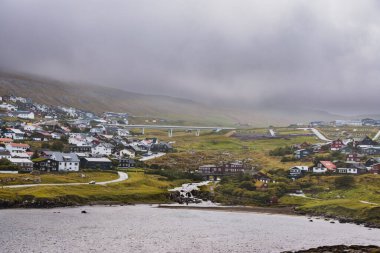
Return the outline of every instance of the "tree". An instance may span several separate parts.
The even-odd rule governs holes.
[[[12,165],[12,162],[7,159],[3,158],[1,159],[0,160],[0,166],[8,166]]]
[[[355,181],[354,177],[350,176],[342,176],[335,179],[335,187],[339,189],[351,188],[352,187],[355,185]]]

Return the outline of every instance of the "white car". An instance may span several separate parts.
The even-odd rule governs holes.
[[[96,184],[96,182],[94,181],[90,181],[89,184]]]

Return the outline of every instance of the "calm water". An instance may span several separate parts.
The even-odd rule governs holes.
[[[333,244],[373,244],[380,245],[380,229],[370,230],[366,228],[350,224],[331,224],[323,220],[316,220],[312,223],[305,217],[251,213],[241,213],[220,211],[176,210],[158,208],[142,205],[143,206],[91,207],[48,209],[16,209],[0,210],[0,252],[7,252],[178,252],[278,252],[286,250],[293,250]],[[80,214],[85,209],[88,214]]]

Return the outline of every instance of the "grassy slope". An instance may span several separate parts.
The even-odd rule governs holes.
[[[308,198],[286,196],[281,198],[281,202],[282,204],[298,206],[298,210],[312,213],[321,214],[354,219],[361,221],[368,221],[380,224],[380,175],[372,175],[368,174],[355,177],[355,186],[348,189],[335,189],[333,183],[336,177],[337,176],[329,176],[321,177],[319,180],[311,179],[312,184],[314,188],[318,187],[317,190],[307,193]],[[301,182],[311,180],[308,178],[302,178]],[[303,191],[308,192],[308,187]]]
[[[258,165],[264,169],[269,169],[276,168],[287,169],[292,166],[301,164],[297,162],[282,163],[280,157],[272,157],[268,155],[269,151],[277,147],[305,142],[313,143],[317,141],[314,137],[296,137],[288,139],[274,139],[252,140],[242,140],[232,137],[227,137],[225,132],[219,133],[201,132],[201,137],[195,137],[194,133],[174,132],[173,138],[168,138],[166,132],[160,131],[147,131],[146,136],[151,137],[155,136],[162,140],[175,142],[175,147],[178,152],[169,154],[156,160],[149,162],[162,165],[172,163],[182,164],[188,169],[195,169],[200,165],[208,163],[214,163],[221,160],[228,161],[242,159],[252,159],[252,163]],[[252,130],[256,132],[262,131],[261,129]]]
[[[55,174],[51,173],[38,175],[22,174],[0,174],[0,186],[7,185],[31,184],[36,180],[42,180],[39,182],[43,184],[52,183],[87,183],[93,180],[98,182],[107,181],[113,180],[118,178],[118,175],[116,173],[104,172],[72,172],[70,173]],[[82,177],[83,174],[86,177]]]
[[[146,175],[140,172],[128,172],[129,178],[127,181],[106,185],[108,186],[94,185],[66,186],[52,186],[30,187],[15,189],[0,189],[0,200],[21,201],[27,197],[32,196],[36,199],[47,199],[53,201],[69,201],[77,203],[85,203],[97,201],[111,201],[135,203],[142,203],[147,202],[152,203],[163,202],[167,202],[166,194],[168,188],[180,185],[184,181],[168,181],[161,177],[153,175]]]

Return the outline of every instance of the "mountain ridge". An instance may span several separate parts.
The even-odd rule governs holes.
[[[49,78],[20,73],[12,73],[0,71],[0,95],[4,95],[13,94],[18,96],[29,97],[34,101],[42,104],[68,106],[101,114],[106,111],[125,112],[135,116],[155,117],[165,119],[175,123],[186,124],[219,125],[231,126],[241,124],[259,127],[274,125],[284,126],[293,123],[301,122],[306,123],[316,120],[322,120],[329,121],[339,119],[353,119],[359,116],[343,116],[322,111],[309,109],[300,107],[294,108],[271,108],[227,107],[219,105],[212,106],[188,99],[168,96],[164,95],[147,95],[115,88],[106,87],[99,85],[95,85],[60,81]]]

